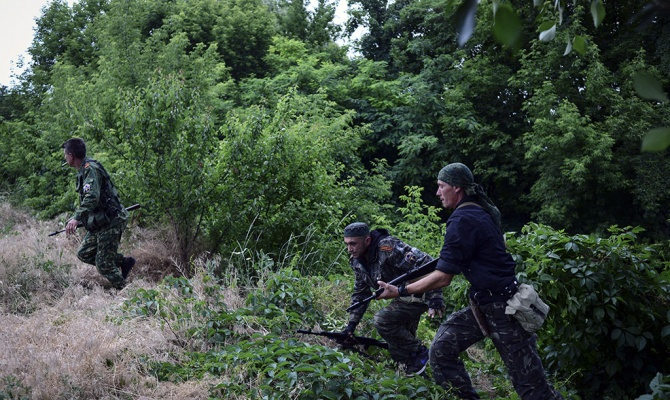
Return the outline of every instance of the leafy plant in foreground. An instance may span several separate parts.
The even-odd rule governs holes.
[[[670,355],[670,285],[661,272],[667,267],[654,248],[636,240],[639,229],[610,227],[610,237],[601,238],[591,235],[570,235],[543,225],[531,224],[523,228],[521,235],[507,242],[517,261],[520,280],[537,286],[541,295],[552,308],[546,325],[540,333],[540,341],[544,346],[546,368],[565,374],[578,370],[581,375],[578,386],[585,398],[605,394],[614,398],[627,398],[639,394],[657,372],[669,370]]]

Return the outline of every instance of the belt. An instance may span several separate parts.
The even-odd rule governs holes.
[[[408,296],[398,297],[398,301],[399,300],[406,303],[423,302],[425,302],[425,294],[418,295],[416,294],[412,294]]]
[[[515,280],[511,283],[500,292],[488,290],[472,291],[471,294],[471,299],[478,305],[483,305],[495,302],[505,302],[511,298],[516,292],[518,287],[518,282]]]

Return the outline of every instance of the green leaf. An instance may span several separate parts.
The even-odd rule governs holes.
[[[572,46],[574,50],[583,55],[586,51],[586,39],[584,36],[578,35],[573,39]]]
[[[573,47],[572,43],[568,37],[566,48],[563,55],[565,56],[566,55],[570,54],[572,51]]]
[[[564,245],[565,250],[570,251],[577,252],[579,251],[579,247],[575,242],[571,241]]]
[[[609,376],[613,376],[618,370],[619,369],[617,363],[611,361],[606,364],[606,371]]]
[[[668,102],[668,96],[663,90],[661,82],[651,75],[643,72],[638,72],[633,75],[633,84],[636,91],[640,97],[651,100],[655,100],[663,102]]]
[[[595,316],[597,321],[602,321],[605,315],[605,313],[604,309],[600,308],[596,308],[594,312]]]
[[[494,25],[492,29],[494,37],[502,44],[514,50],[520,48],[522,28],[521,20],[509,4],[500,4],[494,11],[495,15],[494,20]]]
[[[548,30],[556,26],[556,25],[555,21],[551,20],[552,21],[547,21],[541,24],[540,25],[538,29],[540,32]]]
[[[661,332],[661,337],[665,337],[670,335],[670,325],[663,327],[662,331]]]
[[[662,151],[666,149],[670,146],[670,127],[654,128],[648,132],[643,139],[641,149],[644,152],[657,152]]]
[[[642,336],[638,336],[636,339],[636,347],[638,351],[642,351],[645,348],[646,344],[646,339]]]
[[[605,10],[604,6],[600,0],[594,0],[591,4],[591,13],[593,17],[594,22],[594,26],[597,27],[601,24],[604,19],[606,13]]]
[[[556,25],[554,24],[548,29],[540,32],[539,36],[539,40],[544,41],[550,41],[554,39],[556,34]]]

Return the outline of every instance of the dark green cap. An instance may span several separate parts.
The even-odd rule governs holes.
[[[459,187],[464,189],[466,195],[474,197],[473,199],[468,199],[468,201],[474,201],[485,209],[491,216],[496,225],[501,229],[501,213],[485,193],[482,187],[474,181],[474,176],[470,169],[465,165],[461,163],[451,163],[442,168],[438,174],[438,180],[446,183],[454,187]]]
[[[370,235],[370,230],[367,224],[362,222],[355,222],[350,224],[344,228],[344,237],[362,237]]]
[[[476,193],[475,186],[474,177],[470,169],[465,165],[461,163],[451,163],[441,169],[438,175],[438,180],[442,181],[454,187],[460,187],[464,189],[467,195],[472,195]]]

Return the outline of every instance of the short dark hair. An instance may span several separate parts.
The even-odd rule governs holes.
[[[86,156],[86,146],[84,141],[80,138],[71,138],[63,143],[62,147],[65,151],[73,156],[78,159],[84,159]]]

